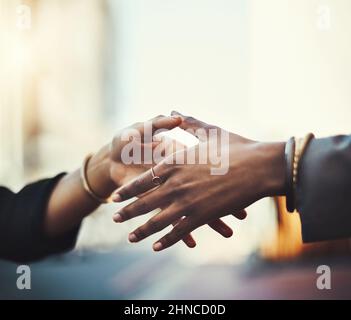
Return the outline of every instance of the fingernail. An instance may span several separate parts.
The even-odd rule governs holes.
[[[228,233],[230,232],[226,232],[225,237],[228,238],[232,237],[233,233],[232,232]]]
[[[121,202],[122,200],[121,196],[117,193],[115,194],[113,194],[111,199],[112,199],[113,202]]]
[[[122,214],[116,213],[113,218],[114,221],[118,223],[124,222],[123,221],[123,219],[121,215]]]
[[[128,237],[129,241],[133,243],[133,242],[137,242],[138,240],[136,235],[132,233],[133,234],[128,235],[130,236]]]
[[[163,246],[161,242],[158,242],[153,245],[153,250],[155,251],[159,251],[163,249]]]
[[[180,116],[176,115],[172,115],[171,118],[178,120],[182,120],[182,118]]]
[[[190,248],[195,248],[196,247],[196,243],[195,242],[191,242],[188,244]]]

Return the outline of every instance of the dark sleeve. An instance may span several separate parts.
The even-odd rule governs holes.
[[[303,241],[308,242],[327,240],[339,238],[351,237],[351,136],[336,136],[328,138],[312,140],[308,146],[299,166],[299,172],[296,198],[301,220]]]
[[[78,227],[57,238],[48,238],[44,233],[43,226],[44,218],[49,198],[52,191],[56,184],[64,174],[60,174],[54,178],[44,180],[28,185],[16,194],[5,188],[0,187],[0,258],[20,262],[26,262],[40,259],[51,254],[63,252],[69,250],[74,247],[79,229]]]

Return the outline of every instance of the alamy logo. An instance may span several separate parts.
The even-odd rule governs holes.
[[[16,273],[20,275],[17,279],[16,285],[19,290],[30,290],[31,288],[31,271],[29,266],[25,265],[21,265],[17,267],[17,269]]]
[[[178,152],[177,143],[171,145],[169,152],[174,155],[170,157],[163,152],[164,145],[161,143],[154,148],[142,146],[142,142],[147,145],[160,139],[156,135],[164,130],[152,131],[152,122],[145,122],[142,134],[138,129],[129,128],[124,130],[121,135],[121,139],[125,144],[121,152],[121,160],[125,165],[136,164],[136,165],[157,163],[164,160],[166,164],[178,164],[182,165],[187,164],[207,164],[211,165],[210,170],[210,175],[224,175],[228,172],[229,166],[229,133],[223,129],[217,128],[213,128],[206,130],[199,128],[195,130],[190,129],[184,130],[194,136],[201,137],[200,143],[195,147],[187,149],[181,148]]]
[[[317,277],[316,285],[319,290],[330,290],[331,288],[331,270],[329,266],[325,265],[321,265],[317,267],[316,273],[321,275]]]

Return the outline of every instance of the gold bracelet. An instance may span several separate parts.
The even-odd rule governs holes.
[[[95,193],[90,186],[90,185],[87,178],[87,169],[89,162],[93,156],[93,154],[89,154],[84,160],[81,168],[80,173],[82,184],[84,189],[91,198],[97,201],[102,204],[105,204],[110,202],[109,199],[102,198],[95,194]]]
[[[293,162],[293,184],[294,194],[296,194],[297,181],[298,177],[298,170],[300,161],[308,144],[314,137],[313,133],[308,133],[305,137],[296,139],[295,148],[295,150]]]

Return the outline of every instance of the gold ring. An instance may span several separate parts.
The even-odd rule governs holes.
[[[160,186],[162,184],[162,180],[161,177],[157,176],[155,173],[153,168],[151,168],[152,179],[152,183],[156,186]]]

